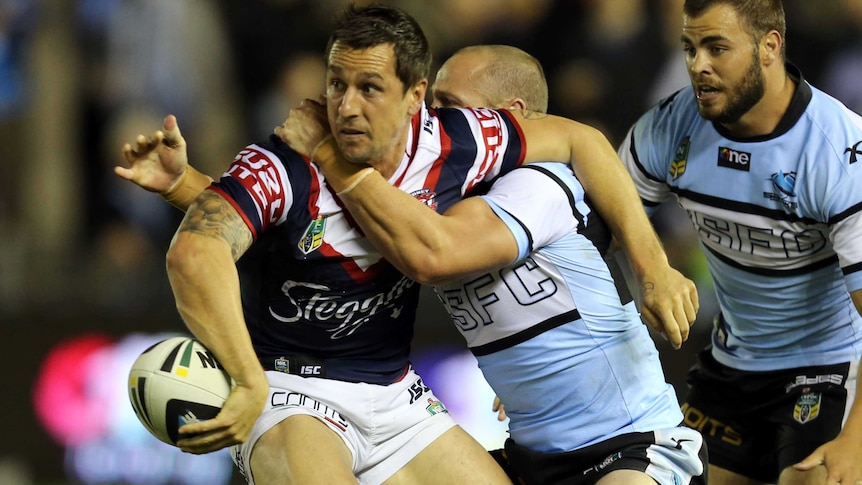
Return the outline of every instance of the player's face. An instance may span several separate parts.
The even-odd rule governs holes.
[[[329,54],[326,78],[326,91],[328,118],[333,136],[345,158],[354,163],[369,163],[376,166],[400,163],[404,150],[411,117],[420,109],[427,81],[423,80],[404,92],[402,81],[396,76],[394,51],[392,44],[384,44],[364,49],[352,49],[335,42]]]
[[[733,9],[726,5],[716,5],[699,17],[684,16],[682,39],[688,71],[695,93],[700,114],[706,119],[725,124],[735,123],[762,99],[765,91],[765,79],[759,56],[759,46],[754,44],[750,35]]]
[[[487,97],[477,90],[474,73],[483,67],[483,61],[470,54],[456,54],[445,62],[438,71],[432,90],[433,99],[432,103],[433,107],[452,108],[477,107],[486,107],[495,108]]]

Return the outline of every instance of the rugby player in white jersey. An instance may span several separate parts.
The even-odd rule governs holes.
[[[357,179],[355,174],[367,170],[333,156],[336,152],[319,148],[314,158],[332,185],[343,190],[341,200],[382,254],[406,274],[422,283],[432,284],[491,386],[506,405],[510,436],[505,445],[505,463],[521,483],[538,485],[635,484],[706,484],[706,450],[699,432],[681,425],[682,417],[674,389],[666,382],[653,341],[640,317],[610,250],[612,236],[569,167],[558,163],[532,164],[502,175],[486,193],[460,201],[440,215],[376,174]],[[473,46],[458,51],[441,66],[432,90],[435,107],[483,106],[546,112],[547,86],[538,61],[519,49],[508,46]],[[318,140],[306,137],[308,124],[325,108],[306,101],[277,132],[299,150],[313,150]]]
[[[690,387],[683,403],[686,424],[702,431],[709,445],[711,484],[862,484],[862,404],[858,398],[857,374],[862,345],[862,165],[862,117],[805,81],[799,69],[785,61],[785,16],[780,0],[687,0],[683,7],[682,44],[691,85],[663,100],[637,121],[619,150],[649,211],[673,195],[692,221],[713,278],[720,306],[709,347],[702,352],[689,376]]]
[[[117,172],[189,209],[168,252],[168,270],[180,313],[193,333],[216,354],[238,384],[217,418],[181,428],[190,437],[178,443],[186,452],[203,453],[234,445],[234,459],[250,483],[496,483],[507,479],[477,443],[455,424],[409,365],[409,344],[419,287],[384,261],[341,208],[338,191],[324,180],[317,167],[275,137],[242,150],[220,181],[205,191],[210,179],[187,171],[184,145],[174,118],[168,116],[164,132],[138,139],[124,150],[132,170]],[[425,43],[416,22],[393,8],[377,7],[347,10],[327,49],[327,88],[328,124],[340,148],[352,161],[368,163],[391,178],[392,183],[443,211],[476,184],[532,160],[573,161],[593,187],[595,200],[631,254],[654,319],[681,339],[693,320],[697,302],[693,284],[670,268],[615,151],[596,130],[559,117],[529,120],[524,114],[485,110],[433,113],[423,106],[429,61],[426,46],[405,46],[405,42]],[[148,176],[146,167],[161,166],[168,178]]]

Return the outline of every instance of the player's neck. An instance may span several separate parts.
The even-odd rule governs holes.
[[[772,79],[767,78],[765,92],[761,100],[736,122],[725,126],[734,135],[745,138],[764,136],[774,132],[788,110],[796,89],[796,84],[782,67],[780,73],[775,73]]]
[[[387,180],[395,173],[403,161],[407,144],[409,131],[412,125],[408,122],[397,137],[397,142],[393,144],[392,148],[382,156],[368,162],[376,170]]]

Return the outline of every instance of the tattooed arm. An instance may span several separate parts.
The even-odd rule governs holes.
[[[213,352],[234,380],[236,384],[219,415],[214,419],[184,426],[179,433],[197,436],[178,441],[178,446],[186,452],[205,453],[245,441],[262,409],[268,392],[268,383],[253,349],[242,312],[238,274],[235,263],[252,244],[252,234],[232,205],[217,193],[208,190],[203,192],[189,208],[171,243],[167,256],[167,270],[179,313],[193,334]]]

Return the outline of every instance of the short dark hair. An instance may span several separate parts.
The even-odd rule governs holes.
[[[428,42],[421,28],[414,18],[399,9],[383,5],[373,5],[362,7],[348,5],[337,18],[334,30],[330,36],[324,57],[328,63],[332,46],[338,42],[352,49],[365,49],[384,44],[392,44],[396,61],[396,74],[403,84],[405,92],[409,88],[429,76],[432,57]]]
[[[729,5],[745,23],[748,31],[755,42],[759,42],[760,38],[767,33],[775,29],[785,41],[786,37],[786,20],[782,0],[685,0],[683,7],[683,12],[690,17],[697,17],[701,15],[708,9],[717,5]],[[781,56],[786,57],[786,42],[782,42]]]

